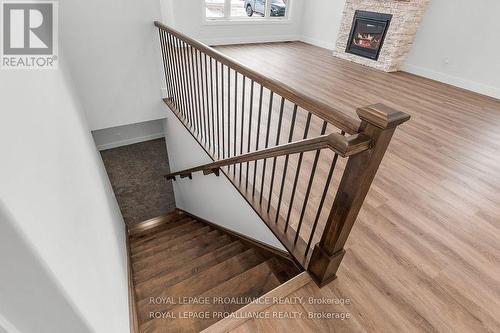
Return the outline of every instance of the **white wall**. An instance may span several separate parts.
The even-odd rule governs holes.
[[[467,0],[434,0],[430,3],[421,25],[411,52],[404,66],[404,70],[423,76],[461,87],[494,97],[500,98],[500,46],[497,35],[500,30],[500,21],[497,16],[500,11],[500,2],[496,0],[473,1]],[[342,17],[342,12],[345,0],[308,0],[305,6],[301,32],[305,41],[320,46],[333,49]]]
[[[184,33],[193,38],[196,38],[209,45],[220,44],[245,43],[276,41],[297,40],[300,36],[300,32],[302,5],[304,0],[291,0],[289,22],[283,23],[284,22],[256,24],[252,23],[242,24],[207,24],[203,22],[202,0],[162,0],[163,19],[167,24]]]
[[[78,313],[72,304],[68,302],[63,290],[58,284],[48,268],[43,261],[31,247],[29,242],[24,237],[22,231],[17,229],[18,224],[9,213],[0,200],[0,261],[1,265],[0,292],[0,332],[11,333],[28,333],[32,332],[41,333],[67,332],[78,333],[91,333],[91,329]]]
[[[84,1],[60,1],[60,38],[62,43],[66,45],[66,59],[72,71],[76,87],[86,113],[90,128],[94,130],[162,118],[162,107],[160,86],[163,81],[157,29],[153,25],[153,21],[161,18],[160,0],[141,1],[133,0],[88,0]]]
[[[59,311],[61,316],[69,312],[73,317],[67,319],[74,329],[50,329],[67,323],[60,317],[61,323],[53,323],[54,317],[49,315],[34,331],[26,325],[38,323],[36,313],[25,312],[23,317],[11,315],[7,320],[19,328],[27,327],[23,333],[36,332],[100,332],[121,333],[129,331],[128,316],[128,294],[124,224],[100,157],[95,147],[82,110],[76,96],[66,65],[63,60],[59,70],[21,70],[3,71],[0,75],[0,100],[1,104],[0,123],[0,198],[9,213],[9,223],[29,246],[16,242],[8,247],[8,253],[2,252],[15,262],[19,259],[19,272],[9,271],[9,279],[3,287],[26,296],[30,292],[36,297],[45,297],[47,302],[37,311]],[[39,281],[24,276],[30,260],[34,260],[32,253],[37,253],[39,267],[32,267],[33,271],[42,272]],[[16,300],[12,294],[0,296],[4,316],[6,307],[12,312],[16,312]],[[13,264],[2,259],[0,266],[0,278],[3,284],[4,271]],[[1,230],[0,241],[3,246],[9,236]],[[51,305],[55,309],[42,309]],[[61,59],[65,59],[65,54],[61,52]],[[69,305],[73,310],[64,310]],[[18,253],[17,248],[25,249]],[[49,302],[53,296],[54,303]]]
[[[498,34],[500,30],[500,21],[498,17],[500,10],[500,1],[494,0],[471,1],[467,0],[433,0],[430,4],[423,20],[412,50],[406,62],[405,69],[410,72],[495,97],[500,99],[500,46]]]
[[[212,222],[280,249],[285,250],[279,241],[245,200],[223,174],[218,177],[214,175],[205,176],[201,173],[194,173],[192,181],[188,178],[178,179],[173,182],[174,191],[177,207]],[[189,133],[175,115],[167,108],[167,118],[164,122],[169,161],[171,170],[176,171],[212,162],[210,158]]]
[[[96,145],[99,150],[104,150],[146,141],[164,137],[163,128],[163,121],[162,119],[156,120],[109,128],[93,131],[92,134]]]
[[[308,43],[330,49],[334,49],[342,17],[343,10],[345,4],[345,0],[306,0],[303,11],[301,31],[301,40]]]

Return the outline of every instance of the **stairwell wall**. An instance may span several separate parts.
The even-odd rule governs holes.
[[[174,193],[177,207],[202,218],[226,228],[265,243],[281,250],[286,250],[283,246],[231,183],[222,173],[219,177],[212,175],[205,176],[200,172],[193,174],[192,180],[186,178],[173,181]],[[171,170],[175,171],[212,162],[212,160],[191,135],[171,110],[167,108],[167,117],[164,121],[164,127],[169,161]]]
[[[0,75],[0,201],[3,205],[0,220],[0,314],[23,333],[90,332],[122,333],[129,331],[127,259],[124,224],[101,159],[94,144],[65,62],[62,61],[58,70],[4,70]],[[66,57],[62,51],[60,60]]]

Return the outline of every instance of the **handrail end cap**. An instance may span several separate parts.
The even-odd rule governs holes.
[[[361,119],[375,126],[383,129],[392,128],[397,126],[409,120],[410,119],[410,115],[387,106],[379,103],[370,105],[360,108],[358,108],[356,112]]]

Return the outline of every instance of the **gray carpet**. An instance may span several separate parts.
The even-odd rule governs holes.
[[[102,151],[101,155],[126,224],[134,224],[166,213],[175,209],[175,201],[171,183],[164,179],[163,175],[169,172],[168,158],[166,152],[165,139],[159,139]]]

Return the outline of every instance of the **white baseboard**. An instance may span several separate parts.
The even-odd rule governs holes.
[[[92,132],[96,146],[100,151],[119,147],[156,139],[164,137],[163,124],[163,119],[156,120],[121,126],[98,130]]]
[[[305,36],[301,36],[300,41],[316,46],[324,48],[331,50],[334,50],[335,48],[335,42],[328,42],[313,38]]]
[[[220,38],[215,38],[203,39],[203,42],[208,45],[223,45],[246,44],[251,44],[273,42],[296,41],[301,39],[299,35],[295,35],[290,35],[263,36],[238,37]]]
[[[410,73],[428,78],[441,82],[445,83],[481,94],[495,98],[500,99],[500,88],[495,87],[487,85],[477,82],[457,77],[447,74],[440,72],[435,71],[422,67],[409,64],[405,64],[403,67],[403,70]]]
[[[495,98],[500,99],[500,88],[469,80],[450,75],[445,73],[439,72],[422,67],[410,64],[405,64],[402,69],[407,72],[451,85],[468,90],[481,94]],[[301,36],[299,40],[306,43],[331,50],[335,49],[335,42],[328,42],[305,36]]]
[[[152,140],[164,137],[164,133],[155,133],[157,134],[153,134],[145,136],[132,138],[105,144],[99,145],[97,147],[99,151],[115,148],[116,148],[133,144]]]

